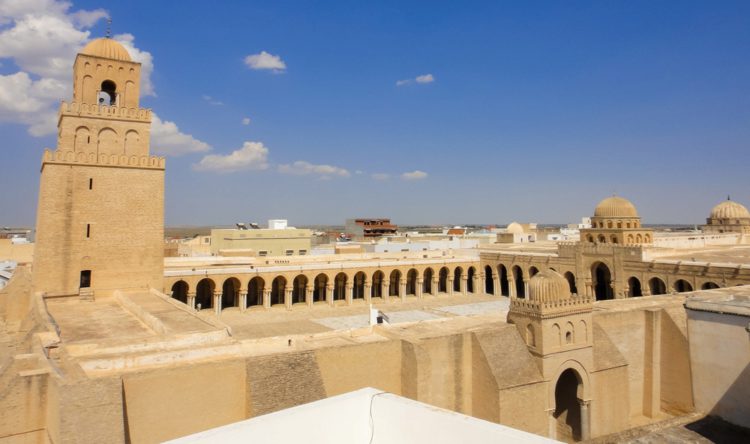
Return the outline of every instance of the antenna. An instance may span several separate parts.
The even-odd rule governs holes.
[[[108,17],[107,20],[107,26],[105,34],[105,37],[109,39],[110,37],[111,39],[111,27],[112,21],[111,17]]]
[[[730,195],[727,195],[727,199],[728,201],[731,200],[730,197]]]

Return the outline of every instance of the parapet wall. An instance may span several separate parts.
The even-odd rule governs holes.
[[[52,150],[46,149],[43,155],[42,162],[42,170],[45,164],[84,165],[108,166],[117,167],[148,169],[165,170],[165,158],[157,156],[132,156],[109,154],[102,154],[98,155],[91,153],[57,150]]]
[[[138,108],[130,108],[113,106],[99,105],[91,105],[83,103],[72,102],[68,103],[63,101],[60,107],[60,116],[66,115],[82,117],[95,117],[118,118],[124,120],[146,122],[150,123],[152,118],[152,113],[150,109]]]

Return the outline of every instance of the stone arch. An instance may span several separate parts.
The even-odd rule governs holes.
[[[129,80],[125,82],[124,95],[124,106],[130,108],[135,108],[137,99],[136,93],[135,82]]]
[[[689,292],[693,291],[693,288],[691,284],[687,281],[683,279],[679,279],[674,283],[673,287],[676,292],[680,293],[685,292]]]
[[[574,274],[569,271],[564,273],[564,276],[568,283],[571,294],[576,294],[578,293],[576,284],[576,280]]]
[[[306,298],[306,291],[308,284],[308,280],[307,276],[303,274],[300,274],[295,277],[293,281],[292,294],[292,304],[299,303],[304,303]]]
[[[720,286],[714,282],[708,281],[704,283],[703,283],[701,287],[702,291],[703,290],[717,289],[721,287]]]
[[[637,277],[633,276],[628,279],[628,297],[638,297],[642,296],[642,290],[640,281]]]
[[[535,333],[533,325],[533,323],[528,323],[526,327],[526,341],[528,346],[535,347],[536,345]]]
[[[213,308],[213,297],[215,286],[215,284],[213,280],[209,278],[204,278],[199,281],[196,287],[196,309],[208,309]]]
[[[453,291],[456,292],[460,292],[461,290],[461,280],[463,273],[463,269],[459,266],[454,269]]]
[[[354,275],[353,282],[353,299],[365,299],[365,285],[367,278],[365,272],[359,271]]]
[[[221,296],[222,305],[221,306],[222,310],[229,307],[233,307],[237,306],[239,300],[240,282],[236,277],[230,277],[225,280],[222,286],[222,298]]]
[[[592,243],[594,242],[594,239],[592,235],[590,234],[588,234],[586,238],[587,242]]]
[[[471,266],[467,269],[467,293],[474,293],[477,291],[474,287],[474,279],[476,274],[476,270],[475,267]]]
[[[97,137],[97,156],[103,154],[120,154],[119,145],[117,137],[117,134],[115,130],[107,127],[100,130]]]
[[[498,273],[500,284],[500,294],[506,297],[510,295],[510,289],[508,275],[508,271],[505,265],[499,263],[498,268]]]
[[[611,235],[610,239],[612,244],[618,244],[618,240],[616,235]]]
[[[650,234],[645,234],[644,237],[644,242],[647,243],[651,243],[651,238]]]
[[[628,234],[627,239],[627,244],[633,244],[634,242],[634,238],[632,234]]]
[[[395,269],[390,272],[389,278],[389,296],[396,296],[396,297],[400,296],[400,282],[402,274],[400,270]]]
[[[601,300],[612,299],[614,296],[612,286],[612,275],[609,267],[603,262],[595,262],[591,267],[592,284],[594,288],[594,292],[597,300]]]
[[[254,306],[263,306],[263,294],[265,286],[265,280],[259,276],[256,276],[249,280],[248,286],[247,301],[246,300],[247,307]]]
[[[188,290],[189,292],[189,287],[188,283],[182,280],[179,280],[172,285],[171,290],[171,297],[185,304],[188,302],[187,298]]]
[[[572,322],[568,321],[566,324],[565,339],[565,343],[568,344],[574,344],[576,341],[575,332],[575,328]]]
[[[81,91],[83,98],[83,103],[94,103],[96,99],[96,93],[95,89],[93,85],[93,77],[90,75],[85,75],[82,80],[82,91]]]
[[[313,298],[313,302],[321,302],[326,301],[327,296],[327,292],[328,276],[324,273],[320,273],[315,277],[314,281]]]
[[[641,234],[636,234],[636,243],[639,244],[643,243],[643,239]]]
[[[585,320],[579,320],[578,324],[579,326],[577,333],[582,342],[587,342],[588,340],[588,328],[587,324]]]
[[[493,270],[491,266],[486,265],[484,269],[485,275],[485,281],[484,286],[486,294],[495,295]]]
[[[101,82],[100,89],[97,101],[99,105],[110,106],[117,106],[117,86],[115,82],[108,79]]]
[[[433,294],[432,281],[434,276],[434,272],[432,268],[429,267],[424,270],[423,277],[423,294]]]
[[[406,296],[411,295],[416,296],[417,290],[417,280],[418,274],[417,270],[412,268],[407,272],[406,285]]]
[[[383,293],[382,286],[385,279],[385,276],[383,272],[378,270],[373,273],[372,280],[371,294],[371,298],[383,298]]]
[[[346,288],[348,281],[348,277],[345,272],[340,272],[335,276],[334,281],[334,285],[333,300],[346,300]]]
[[[270,305],[281,305],[285,303],[285,291],[287,283],[287,279],[281,275],[274,278],[272,282],[270,300]]]
[[[552,327],[552,337],[554,341],[553,345],[558,346],[562,345],[561,344],[561,329],[559,325],[560,324],[554,323]]]
[[[649,289],[651,295],[661,295],[666,294],[666,285],[663,280],[657,277],[654,277],[649,280]]]
[[[607,242],[605,235],[601,234],[598,237],[598,239],[599,243],[606,244]]]
[[[91,133],[88,127],[84,126],[80,126],[75,130],[74,141],[74,152],[89,152],[89,150],[91,139]]]
[[[555,408],[553,415],[556,421],[556,439],[568,442],[573,441],[580,441],[583,437],[580,399],[578,398],[579,387],[582,383],[580,377],[574,369],[566,369],[561,373],[556,382],[554,388],[555,394],[554,396]]]
[[[607,220],[607,227],[608,229],[612,229],[613,227],[613,223],[610,219],[608,222]]]
[[[539,271],[539,269],[535,266],[531,266],[529,269],[528,274],[529,272],[529,279],[535,276]]]
[[[129,156],[132,155],[140,155],[139,149],[140,141],[140,137],[138,132],[134,130],[128,130],[125,135],[124,144],[124,154]]]
[[[512,267],[512,273],[515,284],[516,293],[516,297],[521,298],[525,298],[526,294],[525,293],[525,285],[523,276],[523,272],[520,266],[517,265]]]
[[[447,267],[442,267],[439,272],[438,288],[438,292],[448,293],[448,285],[447,283],[449,271]]]

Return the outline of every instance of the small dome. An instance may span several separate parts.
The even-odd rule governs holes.
[[[750,218],[750,213],[746,207],[741,204],[730,200],[726,200],[717,205],[712,209],[710,217],[713,219],[737,219]]]
[[[529,282],[529,300],[539,302],[551,302],[557,300],[570,298],[571,294],[569,284],[565,278],[554,270],[548,269],[535,274]]]
[[[125,47],[121,44],[109,38],[100,38],[91,41],[85,46],[81,52],[83,54],[94,56],[123,61],[133,61]]]
[[[516,222],[513,222],[507,226],[506,231],[508,233],[519,234],[523,234],[524,232],[523,228],[520,224]]]
[[[637,211],[634,205],[629,200],[616,196],[612,196],[601,201],[596,207],[594,213],[594,217],[638,217]]]

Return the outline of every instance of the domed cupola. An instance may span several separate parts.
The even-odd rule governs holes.
[[[639,217],[635,206],[627,199],[617,196],[613,196],[603,199],[596,207],[594,213],[595,217],[635,218]]]
[[[81,54],[110,59],[131,62],[132,60],[128,51],[122,44],[109,38],[100,38],[91,41],[81,50]]]
[[[591,228],[581,230],[581,241],[598,244],[637,245],[651,244],[653,240],[653,234],[652,230],[642,228],[641,221],[636,208],[630,200],[617,196],[611,196],[600,201],[595,208],[593,217],[591,219]]]
[[[750,213],[745,206],[737,202],[730,200],[729,197],[725,201],[721,202],[712,209],[706,225],[703,226],[703,231],[709,233],[731,233],[750,234]]]
[[[571,298],[570,287],[566,279],[554,270],[549,269],[537,273],[529,282],[529,301],[544,303],[552,302],[564,299]]]

